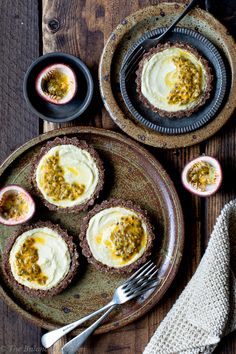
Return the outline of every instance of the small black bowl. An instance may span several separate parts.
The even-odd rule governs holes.
[[[73,120],[82,114],[89,105],[92,99],[94,87],[92,77],[88,68],[78,57],[64,53],[56,52],[43,55],[34,61],[28,69],[24,77],[23,90],[24,96],[27,103],[30,108],[36,115],[45,120],[56,123],[67,122]],[[59,105],[51,103],[45,100],[37,93],[35,85],[38,74],[46,67],[58,63],[67,64],[74,72],[77,80],[77,90],[75,95],[72,100],[65,104]]]

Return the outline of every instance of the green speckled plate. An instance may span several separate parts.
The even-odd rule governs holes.
[[[177,271],[181,259],[183,247],[183,220],[181,206],[173,184],[164,170],[154,157],[136,143],[119,134],[106,130],[87,127],[73,127],[50,132],[40,136],[28,142],[12,154],[3,164],[0,168],[1,186],[8,184],[18,184],[31,191],[29,175],[33,157],[48,140],[58,136],[78,137],[85,140],[97,150],[105,164],[105,188],[99,200],[103,200],[112,197],[132,200],[143,208],[147,210],[155,229],[156,238],[153,253],[153,259],[158,264],[161,281],[157,289],[143,297],[124,305],[111,315],[96,333],[106,332],[130,323],[144,314],[158,302],[171,283]],[[91,312],[108,302],[111,298],[114,290],[125,278],[124,276],[102,273],[86,263],[86,259],[81,256],[81,265],[75,280],[71,286],[59,295],[48,299],[39,299],[23,296],[9,284],[0,267],[1,279],[0,293],[3,298],[10,306],[27,319],[44,328],[51,329],[71,322]],[[49,212],[37,199],[36,208],[36,214],[32,223],[39,219],[55,221],[68,230],[77,245],[81,219],[85,214],[85,212],[69,215],[61,214],[57,212]],[[0,246],[2,254],[6,240],[17,227],[9,227],[0,225]],[[80,328],[73,333],[78,334],[81,330]]]

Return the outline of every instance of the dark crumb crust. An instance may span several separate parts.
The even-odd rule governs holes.
[[[153,48],[147,52],[139,63],[138,69],[136,72],[137,78],[136,76],[137,91],[140,99],[143,103],[146,106],[163,117],[173,118],[174,117],[178,118],[183,117],[188,117],[208,100],[210,96],[210,93],[213,87],[213,79],[212,70],[207,60],[203,58],[197,50],[186,43],[176,42],[172,43],[168,42],[164,44],[159,44],[154,48]],[[206,73],[206,88],[204,93],[201,97],[197,105],[190,109],[183,110],[176,112],[169,112],[158,108],[154,106],[148,101],[146,97],[143,96],[141,89],[141,80],[143,67],[145,62],[155,54],[163,51],[171,47],[175,47],[177,48],[184,49],[190,52],[201,62],[205,69]]]
[[[58,138],[58,137],[52,141],[50,141],[43,147],[41,149],[39,153],[33,161],[33,165],[31,175],[31,181],[35,192],[40,198],[45,206],[49,209],[55,211],[59,211],[65,213],[73,213],[85,210],[90,206],[94,204],[96,200],[99,196],[99,194],[103,187],[104,181],[104,170],[103,163],[98,154],[93,147],[89,146],[86,142],[82,140],[78,140],[77,138],[66,138],[68,137]],[[83,203],[72,207],[65,207],[65,208],[57,206],[48,202],[44,197],[37,185],[36,178],[36,170],[39,163],[42,157],[52,148],[59,145],[73,145],[77,147],[87,151],[92,157],[95,162],[98,169],[99,174],[98,179],[98,183],[94,192],[92,196]]]
[[[149,221],[147,217],[147,212],[143,210],[132,202],[118,199],[112,199],[103,202],[99,205],[96,205],[83,219],[81,224],[80,235],[80,247],[81,245],[83,255],[87,258],[88,262],[95,266],[98,269],[104,272],[118,273],[123,274],[129,273],[138,268],[141,264],[145,263],[148,257],[150,256],[155,236],[153,232],[153,228]],[[133,263],[129,265],[119,268],[110,267],[98,261],[94,258],[87,241],[86,235],[90,219],[100,211],[112,207],[124,207],[138,213],[142,220],[145,224],[147,228],[147,232],[148,236],[146,249],[143,255],[137,260]]]
[[[18,290],[22,293],[39,298],[47,297],[51,297],[63,291],[70,284],[76,273],[79,265],[79,261],[78,260],[79,256],[74,243],[72,237],[68,235],[66,231],[62,229],[59,225],[52,224],[51,222],[39,222],[35,224],[23,227],[15,233],[12,237],[7,240],[6,246],[3,252],[3,269],[6,276],[11,284]],[[31,289],[17,282],[14,277],[12,273],[9,260],[10,252],[16,240],[20,235],[29,230],[33,230],[40,227],[47,227],[57,232],[63,239],[67,244],[71,259],[71,263],[69,271],[63,280],[56,286],[52,288],[47,290],[43,290]]]

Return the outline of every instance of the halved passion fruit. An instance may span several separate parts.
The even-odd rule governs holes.
[[[35,204],[32,198],[28,192],[20,186],[14,185],[10,185],[5,187],[0,190],[0,223],[10,226],[21,224],[29,220],[33,215],[35,211]]]
[[[184,187],[193,193],[197,195],[206,197],[211,195],[215,193],[219,188],[221,184],[222,180],[222,172],[221,167],[219,163],[215,158],[208,156],[202,156],[193,160],[186,165],[182,173],[182,180]]]
[[[39,95],[44,99],[49,102],[60,105],[68,103],[74,96],[76,92],[77,86],[76,77],[74,71],[68,66],[64,64],[55,64],[48,66],[41,71],[38,76],[36,80],[36,90]]]

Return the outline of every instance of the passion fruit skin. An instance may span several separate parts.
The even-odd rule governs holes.
[[[5,219],[0,215],[0,224],[2,224],[8,226],[14,226],[26,223],[27,222],[34,216],[35,212],[35,203],[33,199],[29,193],[22,187],[18,185],[9,185],[5,187],[4,186],[1,190],[0,188],[0,200],[6,192],[14,191],[19,192],[25,195],[27,198],[29,202],[29,211],[27,215],[23,219],[14,221],[14,219],[9,220]]]
[[[35,83],[35,87],[36,91],[41,98],[48,102],[52,103],[56,105],[63,105],[69,103],[74,97],[76,93],[77,89],[77,81],[75,73],[73,69],[67,65],[62,63],[55,63],[57,64],[53,64],[49,65],[40,71],[36,79]],[[63,101],[54,99],[44,93],[41,87],[41,83],[44,76],[48,73],[53,70],[58,70],[59,68],[63,68],[69,71],[70,73],[70,77],[71,77],[73,81],[72,94],[68,95],[67,99]]]
[[[182,172],[181,178],[183,186],[191,193],[201,197],[209,197],[216,193],[219,189],[222,183],[222,170],[221,166],[219,162],[216,158],[209,156],[201,156],[192,160],[188,163],[185,166]],[[210,163],[214,168],[215,168],[218,175],[218,177],[214,186],[211,191],[200,191],[191,186],[191,185],[187,180],[187,178],[188,172],[193,165],[197,163],[203,161]]]

